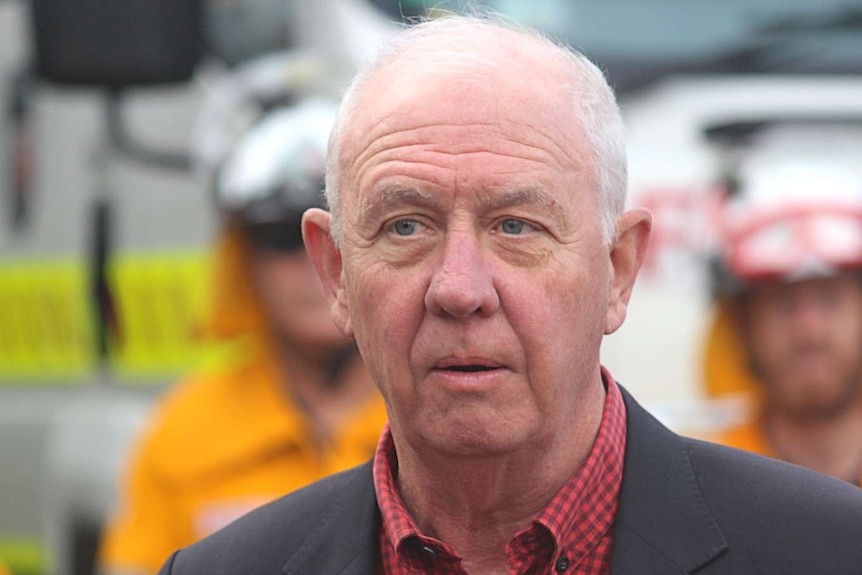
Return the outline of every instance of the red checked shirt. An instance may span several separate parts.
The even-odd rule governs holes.
[[[513,575],[609,575],[613,534],[613,521],[617,510],[626,441],[626,415],[621,393],[608,372],[604,371],[607,393],[600,429],[594,444],[584,463],[526,529],[516,534],[506,547],[506,556]],[[397,487],[397,458],[388,425],[382,435],[373,463],[374,482],[381,515],[380,554],[376,575],[467,575],[461,564],[461,558],[446,544],[421,533],[406,508]]]

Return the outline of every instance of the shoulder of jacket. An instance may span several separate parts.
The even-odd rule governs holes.
[[[370,461],[360,466],[328,477],[263,506],[240,518],[216,533],[184,549],[174,558],[172,574],[244,575],[271,574],[279,573],[292,558],[307,548],[317,551],[309,542],[322,537],[328,547],[328,553],[337,554],[350,547],[350,539],[362,539],[377,532],[377,516],[366,513],[376,507]],[[338,549],[332,546],[337,541]]]
[[[765,569],[767,564],[784,565],[788,570],[783,573],[803,573],[805,564],[814,570],[808,572],[851,573],[849,566],[862,564],[862,489],[831,477],[786,462],[728,447],[691,439],[684,439],[702,496],[733,550],[745,549],[753,561]],[[767,572],[782,572],[770,568]]]

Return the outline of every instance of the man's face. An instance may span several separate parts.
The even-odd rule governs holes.
[[[771,403],[776,410],[798,417],[828,417],[850,405],[852,398],[862,390],[862,284],[856,276],[845,275],[793,283],[778,283],[754,288],[745,300],[743,320],[750,357],[764,384]]]
[[[339,330],[333,322],[325,297],[304,249],[300,248],[288,251],[279,251],[252,247],[249,251],[249,272],[258,297],[272,328],[279,339],[302,356],[319,360],[327,360],[350,342]]]
[[[579,426],[601,401],[599,347],[603,333],[614,331],[622,321],[630,273],[614,274],[614,265],[600,230],[598,197],[589,153],[566,95],[543,84],[524,80],[515,64],[503,74],[489,74],[481,84],[457,76],[417,81],[406,66],[373,82],[359,104],[363,112],[350,127],[345,148],[348,166],[342,187],[343,241],[335,306],[336,321],[355,337],[367,365],[386,400],[396,441],[402,438],[415,449],[431,449],[455,455],[504,453],[519,448],[540,447]],[[638,240],[645,242],[649,224],[638,219]]]

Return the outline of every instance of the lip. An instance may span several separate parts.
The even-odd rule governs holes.
[[[454,356],[444,358],[436,362],[432,369],[437,370],[450,370],[454,371],[458,368],[472,367],[483,368],[486,370],[498,369],[504,367],[501,363],[488,358],[478,357],[461,357]]]
[[[504,365],[488,358],[474,357],[447,357],[436,362],[431,369],[431,374],[447,388],[453,391],[476,391],[496,387],[502,378],[511,371]]]

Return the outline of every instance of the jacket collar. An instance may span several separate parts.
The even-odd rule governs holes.
[[[351,480],[331,498],[331,504],[326,506],[321,517],[310,516],[299,519],[315,522],[316,526],[309,530],[309,534],[282,569],[283,575],[307,575],[311,573],[322,573],[334,575],[371,575],[375,572],[378,556],[379,530],[380,520],[372,478],[372,463],[369,462],[348,472]],[[318,505],[314,511],[321,510]]]
[[[618,513],[616,517],[612,561],[612,575],[646,574],[650,573],[677,574],[691,573],[727,550],[727,543],[703,499],[684,443],[643,409],[628,393],[623,390],[628,419],[626,452]]]

